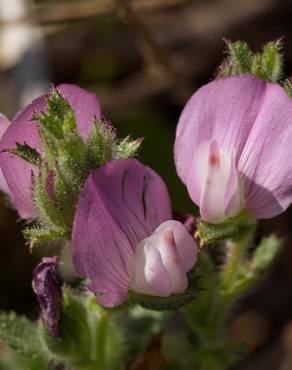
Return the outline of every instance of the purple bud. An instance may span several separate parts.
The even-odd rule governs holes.
[[[42,314],[42,318],[49,332],[52,336],[57,337],[58,335],[58,322],[60,314],[61,299],[62,295],[61,290],[56,280],[57,259],[56,255],[52,257],[44,257],[34,270],[33,273],[33,281],[32,283],[33,289],[37,296],[37,299],[41,308]]]

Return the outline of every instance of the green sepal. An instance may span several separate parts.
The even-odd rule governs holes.
[[[37,325],[33,323],[24,317],[19,316],[13,313],[0,312],[0,339],[17,352],[21,355],[28,357],[32,359],[39,359],[47,361],[51,361],[51,357],[44,347],[39,339],[38,334]]]
[[[93,170],[99,167],[114,158],[115,149],[116,143],[116,133],[112,126],[108,123],[104,121],[100,120],[101,121],[94,121],[91,127],[86,146],[87,146],[86,153],[87,165],[89,169]]]
[[[79,192],[86,178],[86,161],[85,156],[86,150],[85,145],[81,137],[77,134],[70,134],[65,140],[61,140],[58,144],[58,155],[57,153],[58,168],[62,175],[66,180],[67,183],[70,183],[70,187],[76,188],[74,193]],[[67,193],[67,188],[63,190]]]
[[[219,70],[219,76],[233,75],[237,75],[247,73],[250,71],[252,60],[252,54],[250,49],[247,43],[242,41],[238,41],[234,42],[226,41],[227,47],[227,52],[228,56],[226,61],[223,64]]]
[[[287,79],[287,81],[286,79],[283,83],[283,87],[285,91],[290,98],[292,98],[292,85],[291,81]]]
[[[16,148],[8,149],[3,150],[3,152],[7,152],[16,155],[29,163],[33,165],[39,166],[41,164],[42,160],[40,155],[37,151],[37,150],[25,143],[23,144],[16,142]]]
[[[62,96],[58,91],[53,88],[51,94],[47,99],[48,107],[47,112],[43,112],[42,114],[34,115],[33,119],[39,123],[43,127],[56,139],[59,140],[63,138],[66,133],[71,132],[75,132],[77,127],[75,116],[71,108],[69,103]]]
[[[173,294],[168,297],[160,297],[142,294],[131,291],[128,293],[128,297],[125,303],[132,305],[137,304],[143,307],[143,308],[160,311],[175,311],[184,306],[188,304],[192,301],[197,297],[198,293],[201,289],[200,284],[200,276],[197,275],[196,266],[188,273],[188,287],[183,293],[179,294]]]
[[[53,169],[55,166],[57,155],[57,145],[58,145],[56,140],[53,136],[49,134],[47,130],[39,124],[38,125],[38,130],[41,143],[42,151],[43,149],[43,157],[45,158],[47,165],[49,169]]]
[[[263,47],[261,52],[252,53],[247,43],[240,41],[233,42],[227,41],[227,57],[218,69],[217,76],[222,77],[245,74],[250,74],[267,81],[274,83],[279,82],[283,75],[283,64],[282,39],[270,42],[269,42]]]
[[[138,152],[139,149],[143,141],[143,138],[139,138],[135,140],[132,140],[130,135],[119,141],[116,147],[115,154],[115,158],[118,159],[122,159],[129,158],[137,156]]]
[[[200,220],[197,225],[196,237],[201,238],[202,244],[213,243],[228,239],[236,240],[241,239],[247,236],[255,229],[256,223],[256,219],[252,216],[246,212],[242,212],[241,214],[235,217],[231,218],[224,222],[220,224],[213,224]]]
[[[34,201],[38,210],[38,216],[42,222],[46,225],[50,227],[55,228],[55,227],[64,229],[66,226],[63,221],[62,216],[59,211],[54,199],[52,199],[47,192],[46,185],[46,174],[39,176],[38,181],[36,181],[34,187],[33,191]]]
[[[23,234],[25,238],[28,242],[30,249],[32,249],[36,246],[44,242],[61,239],[69,239],[70,237],[70,232],[64,229],[47,229],[36,226],[37,227],[28,227],[23,230]]]
[[[283,74],[283,69],[282,40],[276,40],[278,41],[268,43],[264,45],[263,50],[261,56],[261,71],[259,77],[260,77],[271,82],[278,82],[282,78]]]

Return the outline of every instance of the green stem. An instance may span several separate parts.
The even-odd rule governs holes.
[[[221,273],[221,284],[223,289],[229,286],[232,284],[236,276],[241,259],[244,255],[247,243],[247,237],[238,241],[234,241],[229,240],[226,242],[227,254],[227,259],[223,269]]]
[[[102,369],[106,367],[106,340],[108,330],[109,318],[108,314],[105,310],[99,318],[96,326],[95,333],[95,360],[97,365],[98,363],[98,368]]]

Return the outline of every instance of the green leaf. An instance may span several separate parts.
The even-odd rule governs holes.
[[[39,166],[41,163],[41,159],[40,155],[37,151],[37,150],[31,147],[27,144],[26,143],[22,144],[16,142],[16,148],[3,150],[3,152],[7,152],[18,156],[33,165]]]
[[[251,263],[251,269],[257,272],[261,272],[266,270],[273,262],[279,253],[281,249],[282,244],[282,240],[275,235],[270,236],[262,239],[261,243],[256,249],[253,255]]]
[[[229,299],[236,297],[248,290],[262,275],[272,264],[277,256],[280,250],[283,242],[274,235],[269,236],[271,237],[263,238],[260,244],[256,249],[252,255],[251,260],[247,260],[238,265],[235,277],[231,283],[222,290],[222,294]]]
[[[124,330],[126,318],[124,312],[121,312],[110,309],[106,309],[99,304],[94,296],[90,295],[89,294],[86,305],[90,320],[90,325],[92,333],[93,342],[92,357],[92,369],[97,370],[124,370],[123,357],[125,350]]]
[[[128,313],[126,317],[125,328],[125,336],[127,339],[127,347],[128,351],[132,354],[136,354],[145,350],[148,343],[149,343],[152,336],[162,331],[167,321],[172,313],[164,311],[156,311],[145,309],[138,305],[131,308]]]
[[[187,332],[184,327],[182,327],[173,329],[169,328],[165,331],[162,336],[161,351],[166,361],[173,366],[173,370],[174,369],[194,370],[194,353],[193,346],[191,342]]]
[[[39,339],[36,325],[27,319],[23,317],[18,316],[14,313],[8,313],[2,312],[0,315],[0,339],[2,340],[9,346],[15,350],[20,354],[28,357],[34,359],[44,359],[48,360],[49,356]]]
[[[135,140],[132,140],[130,135],[123,139],[118,142],[115,152],[115,158],[118,159],[124,159],[133,157],[137,156],[138,152],[139,149],[143,141],[143,138],[139,138]]]
[[[186,320],[188,326],[191,331],[200,337],[205,338],[211,338],[213,341],[213,337],[217,335],[218,329],[222,326],[222,322],[220,322],[220,299],[218,286],[219,284],[219,278],[214,266],[207,252],[204,248],[199,255],[198,260],[195,267],[198,275],[200,278],[200,285],[201,289],[196,300],[184,307],[182,311]]]

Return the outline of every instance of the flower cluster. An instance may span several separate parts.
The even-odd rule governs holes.
[[[152,170],[135,159],[123,159],[122,149],[125,157],[129,156],[137,146],[137,141],[122,140],[119,146],[115,143],[111,128],[105,127],[101,119],[101,110],[96,96],[73,85],[60,85],[50,95],[40,97],[18,114],[9,125],[8,120],[1,116],[2,137],[0,142],[1,189],[6,192],[22,219],[37,218],[45,230],[51,227],[49,235],[55,235],[58,226],[72,230],[72,255],[76,273],[81,276],[88,279],[88,287],[96,296],[98,301],[108,307],[119,305],[126,299],[129,291],[152,296],[167,297],[184,292],[188,285],[187,273],[195,266],[197,251],[196,242],[183,224],[173,219],[169,196],[163,180]],[[42,281],[47,282],[47,260],[39,266]],[[39,300],[43,303],[43,292],[38,279],[34,286]],[[65,217],[69,208],[74,210],[73,220]],[[106,136],[109,137],[110,145],[106,146]],[[51,331],[57,332],[50,323]],[[82,174],[75,179],[78,171]],[[76,186],[70,187],[73,182]]]
[[[60,85],[50,95],[40,97],[18,114],[10,123],[4,116],[0,115],[0,167],[0,185],[23,219],[37,218],[44,228],[50,229],[51,234],[61,227],[71,234],[73,263],[77,274],[86,279],[88,288],[102,305],[109,307],[120,305],[132,293],[164,298],[185,293],[188,286],[188,275],[197,261],[197,242],[183,223],[174,219],[169,197],[165,184],[158,174],[132,157],[138,144],[127,139],[117,144],[112,128],[101,123],[101,109],[96,96],[73,85]],[[268,218],[278,215],[290,205],[292,194],[292,151],[290,143],[292,135],[292,101],[280,86],[249,75],[220,78],[199,89],[190,99],[183,111],[178,124],[175,145],[175,161],[178,174],[187,187],[190,197],[199,206],[202,221],[211,224],[221,224],[246,212],[257,218]],[[37,281],[34,286],[43,307],[42,295],[51,269],[55,269],[56,261],[45,260],[35,273]],[[53,324],[49,323],[50,330],[56,332]]]

